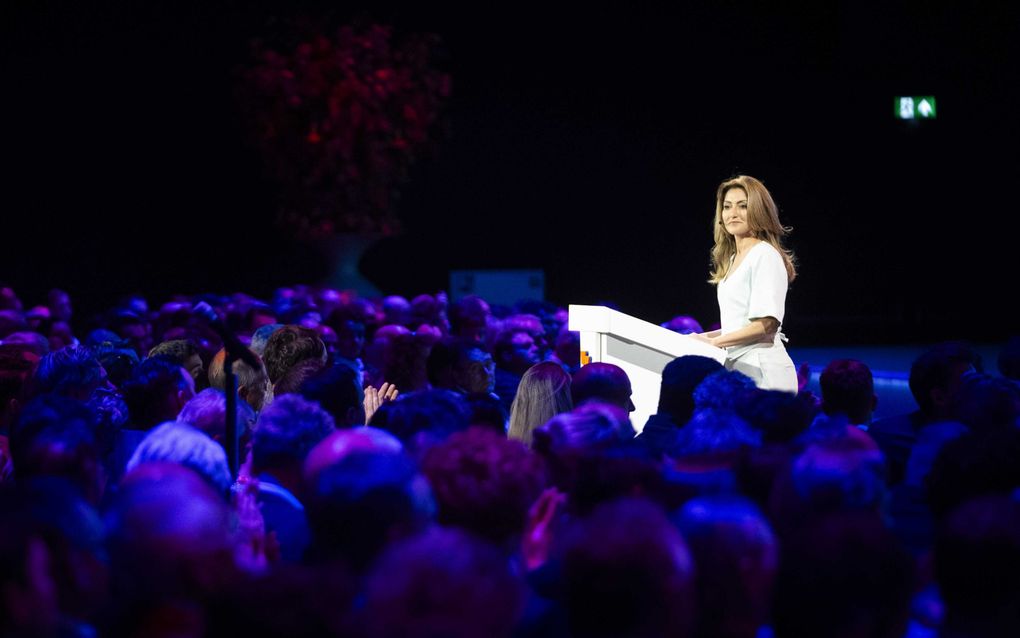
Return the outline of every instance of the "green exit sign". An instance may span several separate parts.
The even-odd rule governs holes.
[[[909,120],[916,119],[936,119],[936,101],[934,96],[901,96],[895,98],[894,108],[895,116],[899,119]]]

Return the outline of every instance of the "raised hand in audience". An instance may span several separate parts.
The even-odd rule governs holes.
[[[373,415],[384,402],[395,400],[399,394],[397,387],[391,383],[385,382],[377,389],[370,385],[365,388],[363,405],[365,413],[365,421],[367,425],[371,420]]]

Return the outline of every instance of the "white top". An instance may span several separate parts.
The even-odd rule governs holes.
[[[751,248],[737,267],[729,272],[726,278],[717,285],[717,296],[720,309],[720,322],[721,334],[726,334],[747,326],[752,319],[772,317],[783,324],[785,309],[785,300],[788,287],[787,272],[783,258],[779,251],[767,242],[759,242]],[[740,356],[732,350],[730,356]],[[746,348],[740,347],[741,352]]]

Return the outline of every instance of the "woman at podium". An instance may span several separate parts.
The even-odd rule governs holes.
[[[762,182],[752,177],[741,175],[725,181],[718,187],[714,229],[715,243],[711,253],[712,270],[709,282],[717,286],[717,296],[720,309],[720,330],[701,333],[697,336],[712,345],[726,349],[726,368],[749,375],[760,388],[781,390],[795,393],[799,390],[796,369],[783,344],[786,339],[781,330],[785,312],[785,300],[788,286],[796,276],[793,253],[783,246],[782,240],[792,229],[781,225],[776,204]]]

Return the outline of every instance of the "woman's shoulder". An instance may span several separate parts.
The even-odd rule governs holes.
[[[782,262],[782,255],[778,249],[770,243],[766,241],[760,241],[749,250],[748,257],[752,256],[757,260],[774,259],[778,258]]]

